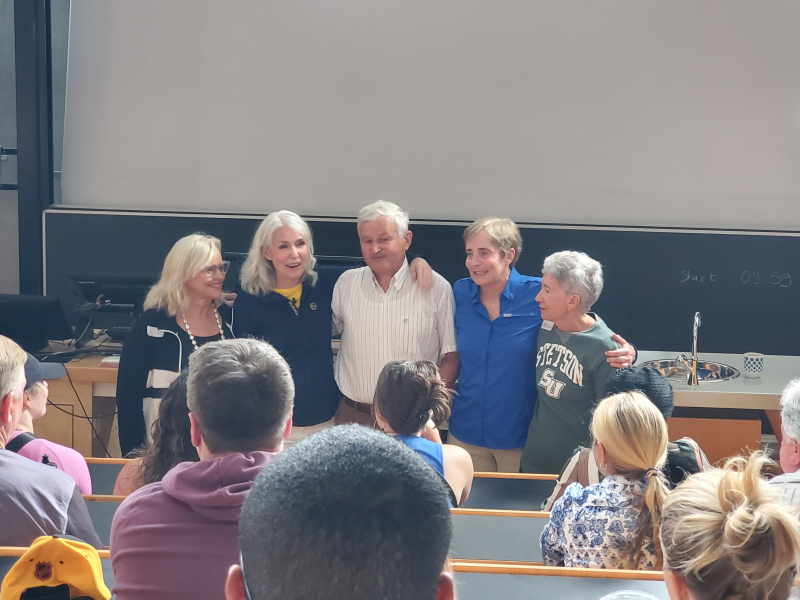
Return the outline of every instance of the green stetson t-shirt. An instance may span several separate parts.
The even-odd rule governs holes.
[[[581,445],[588,446],[592,409],[605,394],[606,384],[616,370],[606,361],[605,351],[620,347],[612,338],[613,333],[596,314],[591,314],[596,323],[588,330],[581,332],[562,332],[551,321],[544,321],[539,331],[536,357],[537,403],[521,461],[521,471],[527,473],[559,473],[576,448]]]

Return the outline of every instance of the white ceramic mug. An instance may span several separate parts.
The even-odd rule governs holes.
[[[760,353],[750,352],[744,354],[744,376],[747,378],[760,378],[763,369],[764,359],[764,355]]]

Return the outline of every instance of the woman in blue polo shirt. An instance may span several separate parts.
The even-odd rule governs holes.
[[[257,229],[246,260],[241,269],[241,292],[234,303],[233,330],[237,337],[253,337],[263,339],[273,345],[290,364],[296,388],[292,432],[285,444],[290,445],[320,430],[333,425],[333,417],[339,405],[340,395],[334,379],[333,358],[331,346],[332,318],[331,301],[335,283],[347,267],[321,266],[317,269],[311,232],[306,222],[294,212],[283,210],[269,214]],[[412,276],[415,280],[419,269],[431,270],[423,258],[411,263]]]
[[[519,472],[521,456],[536,403],[537,393],[534,358],[542,317],[536,297],[541,288],[541,278],[521,275],[514,267],[522,250],[522,239],[517,225],[509,219],[490,217],[473,222],[465,231],[466,265],[471,277],[457,281],[453,288],[456,305],[455,320],[460,366],[457,395],[454,399],[448,441],[466,449],[472,457],[476,471]],[[624,348],[606,353],[613,367],[629,366],[635,354],[634,348],[617,336]]]

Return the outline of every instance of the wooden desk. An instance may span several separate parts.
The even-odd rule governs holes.
[[[106,446],[114,457],[120,456],[117,435],[112,433],[114,427],[116,403],[110,400],[116,397],[117,366],[101,366],[102,356],[92,356],[85,358],[74,360],[66,365],[68,375],[61,379],[49,381],[49,399],[55,406],[49,406],[46,415],[35,423],[36,434],[60,444],[74,448],[85,456],[106,456],[102,446]],[[99,442],[92,430],[92,424],[100,436]],[[86,418],[88,416],[92,417],[92,421]]]

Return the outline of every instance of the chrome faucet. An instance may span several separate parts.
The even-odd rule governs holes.
[[[687,384],[691,386],[695,386],[699,384],[697,373],[698,358],[697,355],[697,343],[698,331],[701,324],[701,317],[699,312],[696,312],[694,319],[693,332],[693,344],[692,355],[690,359],[681,354],[677,360],[685,365],[689,371],[687,375]]]

